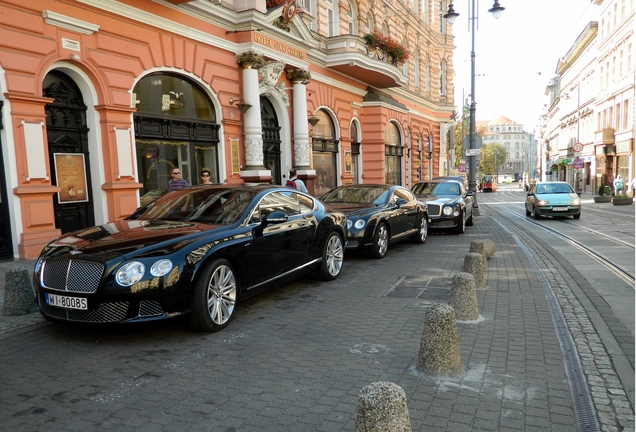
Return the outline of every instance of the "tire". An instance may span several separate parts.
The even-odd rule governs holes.
[[[336,279],[341,272],[344,258],[344,251],[343,242],[340,236],[335,232],[331,232],[328,237],[323,249],[321,266],[316,272],[316,276],[318,279],[327,281]]]
[[[463,212],[460,212],[459,218],[460,220],[460,222],[455,229],[455,233],[458,234],[464,234],[465,232],[466,221],[465,221]]]
[[[531,214],[530,210],[529,212],[526,206],[525,208],[525,214],[528,218]]]
[[[379,259],[383,258],[385,256],[388,249],[389,237],[389,233],[387,225],[384,223],[380,223],[377,228],[376,232],[374,236],[374,242],[369,251],[369,255],[374,258]]]
[[[425,243],[428,233],[428,223],[426,215],[423,215],[420,220],[419,229],[414,235],[410,237],[410,241],[414,243],[419,244]]]
[[[573,218],[576,220],[580,219],[581,215],[581,213],[579,213],[574,215],[573,214]]]
[[[473,218],[473,214],[471,211],[471,214],[467,221],[466,222],[466,226],[473,226],[474,222]]]
[[[535,220],[538,220],[540,217],[539,213],[537,212],[536,207],[533,207],[532,216]]]
[[[239,288],[235,272],[231,263],[224,259],[216,259],[206,266],[196,281],[192,301],[192,312],[190,318],[190,326],[196,330],[211,332],[219,331],[227,326],[232,317],[239,294]]]

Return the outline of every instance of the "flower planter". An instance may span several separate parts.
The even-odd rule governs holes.
[[[633,203],[633,199],[632,197],[622,198],[618,198],[614,197],[612,200],[613,205],[630,205]]]
[[[594,202],[597,203],[607,203],[611,202],[611,196],[594,196]]]

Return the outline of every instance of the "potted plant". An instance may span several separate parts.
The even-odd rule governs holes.
[[[378,50],[385,54],[388,62],[394,65],[399,66],[403,64],[409,57],[409,54],[405,47],[390,37],[386,37],[379,31],[375,30],[373,33],[367,33],[364,37],[368,50],[377,52]]]
[[[598,195],[594,196],[594,202],[597,203],[610,202],[611,200],[611,192],[607,186],[603,183],[600,184],[598,191]]]
[[[613,197],[612,201],[613,205],[631,205],[633,202],[633,198],[628,196],[625,194],[618,194]]]

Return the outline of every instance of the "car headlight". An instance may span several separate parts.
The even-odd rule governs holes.
[[[145,267],[143,263],[137,261],[133,261],[125,264],[120,267],[116,274],[116,279],[117,283],[123,286],[130,286],[134,284],[140,280],[143,276],[145,271]]]
[[[546,200],[539,200],[535,203],[540,206],[545,206],[549,204],[550,203]]]
[[[580,205],[581,203],[581,202],[579,198],[575,198],[577,199],[572,200],[571,205]]]
[[[447,216],[450,216],[453,212],[453,207],[450,207],[448,206],[443,208],[443,214]]]
[[[159,277],[168,274],[173,267],[173,263],[168,259],[161,259],[153,264],[150,269],[150,274],[155,277]]]
[[[364,220],[360,219],[359,219],[355,222],[354,226],[356,229],[360,229],[364,228],[364,227],[366,223]]]

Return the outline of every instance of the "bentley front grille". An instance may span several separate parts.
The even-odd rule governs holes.
[[[79,310],[59,308],[45,304],[41,304],[42,309],[45,314],[54,317],[71,321],[79,322],[102,323],[111,323],[121,321],[125,318],[129,307],[129,302],[114,302],[106,303],[101,304],[98,309],[90,310]]]
[[[42,266],[41,273],[41,280],[44,287],[56,290],[81,293],[93,293],[97,291],[102,276],[105,268],[103,264],[94,262],[70,259],[64,259],[52,258],[45,261]]]

